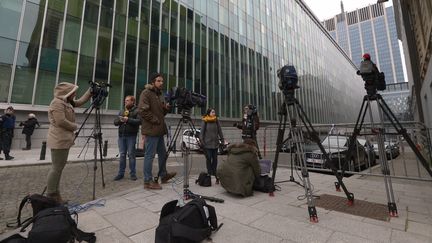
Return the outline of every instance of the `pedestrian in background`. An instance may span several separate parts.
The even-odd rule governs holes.
[[[31,113],[28,114],[28,119],[25,121],[20,123],[19,126],[23,126],[22,134],[25,134],[26,143],[26,147],[24,148],[21,149],[23,150],[30,150],[31,148],[31,137],[33,133],[36,126],[37,126],[39,129],[40,125],[37,120],[35,114]]]
[[[14,135],[14,131],[16,118],[14,114],[14,108],[10,105],[4,112],[0,119],[1,119],[2,128],[0,137],[2,141],[2,149],[4,153],[5,157],[5,160],[10,160],[14,159],[14,157],[10,155],[10,151],[13,137]]]
[[[118,117],[114,121],[114,125],[119,127],[118,130],[118,142],[120,157],[119,170],[117,176],[113,179],[116,181],[123,179],[125,171],[126,165],[126,156],[127,154],[129,159],[130,179],[136,181],[137,180],[136,171],[136,145],[137,135],[141,122],[140,118],[138,114],[138,109],[135,105],[135,97],[130,95],[126,97],[124,102],[125,106],[120,112]]]
[[[215,109],[209,108],[206,113],[202,118],[201,130],[200,137],[201,146],[203,147],[205,151],[206,159],[207,173],[216,177],[216,184],[219,184],[219,179],[216,175],[216,171],[218,163],[218,157],[219,139],[224,144],[224,140],[222,130],[218,118],[217,118]]]
[[[62,172],[66,164],[70,148],[74,145],[75,136],[74,132],[77,128],[77,124],[75,122],[75,116],[74,107],[78,107],[84,105],[91,97],[90,88],[79,100],[74,100],[78,86],[67,82],[60,82],[54,89],[54,97],[50,104],[48,111],[48,117],[50,123],[48,133],[47,144],[51,151],[52,164],[47,179],[47,196],[55,200],[59,203],[64,203],[60,193],[59,186],[61,179]]]
[[[167,129],[165,121],[165,116],[170,109],[170,105],[165,103],[162,93],[164,79],[161,73],[151,73],[149,80],[149,84],[145,85],[145,89],[141,93],[139,101],[139,111],[142,123],[141,132],[145,139],[144,171],[144,189],[158,190],[163,189],[157,180],[153,180],[152,170],[155,153],[158,153],[159,170],[157,178],[161,178],[161,183],[166,183],[177,174],[175,172],[169,174],[166,169],[166,157],[167,153],[164,141],[164,135],[167,134]]]

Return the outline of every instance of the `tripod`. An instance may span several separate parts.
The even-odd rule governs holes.
[[[380,94],[367,90],[368,94],[364,96],[363,100],[353,133],[349,139],[349,145],[346,158],[351,158],[351,157],[355,151],[355,145],[356,137],[363,134],[360,134],[366,113],[368,108],[372,126],[372,133],[377,135],[378,149],[382,172],[383,173],[388,204],[389,216],[398,217],[397,207],[395,201],[392,185],[390,171],[385,149],[384,142],[385,131],[383,123],[383,115],[386,116],[399,135],[402,135],[428,173],[432,176],[432,172],[426,160],[419,151],[405,129],[404,129]],[[374,125],[371,108],[371,101],[376,101],[377,103],[379,116],[380,120],[381,128],[375,128]]]
[[[98,103],[99,99],[94,99],[91,106],[84,111],[87,115],[79,129],[75,135],[75,141],[78,136],[93,110],[95,110],[95,122],[93,130],[91,135],[89,135],[78,157],[80,156],[87,144],[89,144],[90,139],[93,138],[95,143],[94,151],[93,178],[93,201],[95,198],[95,190],[96,178],[97,164],[98,160],[100,161],[102,181],[103,188],[105,188],[104,176],[103,169],[102,143],[101,120],[100,109],[100,105],[104,101]],[[99,152],[99,159],[98,156],[98,150]],[[90,109],[88,113],[87,112]]]
[[[184,159],[184,163],[183,194],[183,198],[186,200],[190,199],[201,198],[214,202],[219,202],[223,204],[224,200],[218,198],[205,196],[193,193],[189,188],[189,163],[192,159],[192,156],[190,156],[190,148],[186,145],[184,141],[182,141],[182,145],[181,147],[182,151],[182,155]],[[179,135],[182,130],[184,124],[187,124],[193,133],[192,133],[197,139],[200,143],[196,130],[195,126],[190,116],[191,110],[183,108],[181,114],[182,116],[177,125],[174,133],[168,147],[166,155],[166,159],[168,159],[169,153],[175,148],[175,144]]]
[[[310,181],[303,146],[303,132],[301,128],[296,126],[296,117],[299,117],[307,131],[310,138],[314,142],[319,146],[325,160],[324,165],[329,166],[338,181],[336,185],[337,190],[341,186],[347,197],[349,205],[352,205],[354,201],[354,195],[347,190],[342,180],[342,176],[338,171],[335,165],[331,161],[316,132],[298,100],[294,96],[294,90],[290,90],[285,96],[284,102],[281,106],[279,113],[280,119],[278,130],[276,154],[273,165],[272,183],[274,184],[275,177],[278,163],[279,155],[282,144],[288,118],[292,122],[289,128],[296,150],[296,156],[301,169],[303,184],[305,191],[305,196],[307,199],[309,216],[311,222],[318,222],[318,218],[314,200],[312,193]]]

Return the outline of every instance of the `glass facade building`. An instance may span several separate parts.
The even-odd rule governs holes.
[[[139,95],[147,81],[148,74],[157,71],[165,75],[165,90],[175,86],[183,87],[208,96],[208,107],[215,107],[222,119],[238,118],[241,114],[243,105],[250,103],[256,104],[262,120],[276,121],[282,95],[278,87],[277,70],[285,64],[296,65],[301,89],[297,90],[297,97],[312,121],[318,123],[351,122],[359,107],[363,90],[363,82],[355,73],[355,65],[330,36],[301,0],[282,1],[274,0],[99,0],[1,0],[0,5],[0,106],[17,105],[21,110],[46,109],[52,98],[53,89],[58,82],[66,81],[80,85],[79,95],[85,91],[89,81],[108,82],[112,87],[103,108],[107,111],[116,111],[121,108],[126,95]],[[346,38],[344,46],[349,46],[350,38]],[[350,25],[341,28],[350,30]]]
[[[382,3],[372,5],[350,12],[342,12],[336,16],[323,22],[324,27],[329,31],[331,35],[351,58],[358,67],[363,53],[369,53],[372,59],[377,65],[380,70],[385,73],[387,84],[405,82],[402,65],[401,52],[399,47],[393,6],[385,8]]]

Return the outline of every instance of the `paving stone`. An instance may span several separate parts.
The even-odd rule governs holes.
[[[94,210],[90,210],[85,212],[79,213],[78,228],[84,231],[89,232],[94,232],[102,229],[111,227],[111,225],[108,221],[104,219],[104,217],[99,214],[95,211]]]
[[[130,236],[157,226],[159,222],[159,217],[155,214],[142,207],[136,207],[111,214],[104,216],[112,225],[118,229],[127,236]]]
[[[396,230],[392,230],[391,238],[391,242],[394,243],[430,243],[432,242],[431,237],[429,237],[422,235],[409,232],[402,231]]]
[[[111,200],[107,200],[104,207],[102,207],[94,208],[95,211],[102,215],[106,215],[115,213],[121,211],[127,210],[127,209],[136,207],[137,205],[125,199],[120,197],[121,198],[116,198]]]
[[[234,220],[243,224],[248,224],[265,215],[266,213],[262,211],[245,206],[240,204],[234,203],[230,201],[225,201],[224,203],[212,204],[215,208],[218,215],[222,215],[223,217],[228,218]]]
[[[151,229],[144,231],[130,237],[131,240],[136,243],[154,243],[155,241],[155,232],[156,228],[151,228]]]
[[[423,235],[430,238],[432,242],[432,228],[430,224],[426,224],[417,222],[411,221],[408,220],[407,225],[407,232],[409,232]]]
[[[132,242],[128,237],[123,234],[117,229],[114,227],[109,227],[95,232],[96,234],[97,242],[105,242],[128,243],[132,243]]]
[[[333,231],[319,226],[311,225],[307,223],[296,221],[286,217],[282,217],[278,215],[268,214],[263,217],[257,220],[249,225],[261,230],[280,237],[286,239],[298,242],[327,242]]]
[[[329,239],[328,242],[347,243],[372,243],[377,242],[372,240],[364,238],[349,234],[350,233],[334,232]]]

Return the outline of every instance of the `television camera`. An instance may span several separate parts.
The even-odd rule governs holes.
[[[90,91],[92,95],[92,105],[97,106],[95,107],[100,107],[103,103],[105,99],[108,95],[109,91],[108,92],[108,87],[112,87],[110,84],[106,83],[101,83],[90,81],[89,80],[90,87]]]
[[[195,106],[201,107],[205,107],[207,98],[206,96],[198,93],[193,92],[183,87],[173,87],[166,93],[165,98],[166,102],[170,104],[171,106],[175,102],[176,106],[178,110],[178,113],[187,114],[185,115],[190,114],[190,110]]]
[[[383,72],[379,72],[379,71],[375,64],[370,60],[363,60],[360,65],[360,68],[361,69],[357,70],[357,75],[361,76],[365,83],[365,88],[367,92],[368,95],[375,95],[377,91],[377,90],[382,91],[386,89],[386,87],[385,76]]]
[[[298,78],[296,70],[294,66],[290,65],[285,65],[277,71],[277,75],[279,79],[279,81],[278,85],[280,89],[284,94],[285,95],[293,94],[295,89],[300,88],[297,84],[298,82]]]

